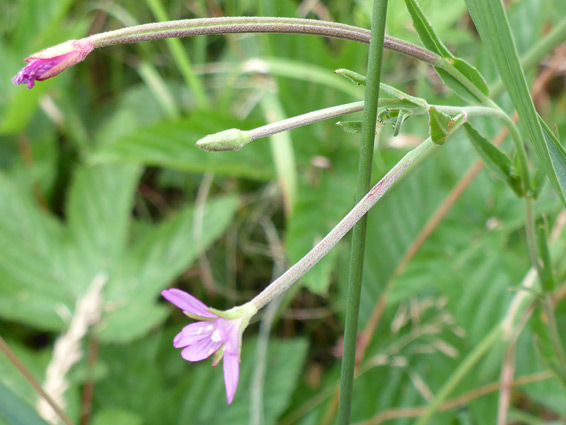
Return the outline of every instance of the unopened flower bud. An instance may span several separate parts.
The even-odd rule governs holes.
[[[41,81],[56,76],[68,68],[83,60],[94,48],[93,43],[85,38],[81,40],[71,40],[38,52],[25,59],[28,64],[11,80],[15,84],[26,84],[29,89],[33,87],[36,80]]]
[[[229,129],[205,137],[196,142],[196,146],[207,151],[237,151],[253,140],[249,132],[236,129]]]

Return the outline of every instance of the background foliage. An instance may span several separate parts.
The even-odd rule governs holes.
[[[221,372],[207,363],[188,364],[170,344],[187,320],[159,298],[159,290],[173,286],[184,289],[216,308],[227,308],[251,298],[287,266],[301,258],[352,206],[359,139],[328,121],[296,130],[276,141],[257,141],[239,152],[209,153],[194,148],[194,142],[205,135],[233,127],[250,129],[267,122],[362,98],[363,90],[332,73],[341,67],[364,73],[367,47],[354,43],[293,35],[229,35],[180,40],[180,50],[163,41],[96,50],[85,62],[30,90],[10,84],[28,54],[68,39],[158,19],[164,13],[171,19],[213,16],[257,15],[319,18],[368,27],[371,2],[268,0],[71,1],[0,0],[0,92],[0,333],[39,381],[43,381],[56,337],[68,327],[78,301],[98,276],[106,281],[101,319],[82,342],[84,356],[70,374],[66,401],[68,413],[77,424],[88,402],[82,395],[87,385],[94,385],[90,424],[257,424],[262,411],[264,424],[331,424],[339,372],[348,244],[341,243],[285,296],[273,323],[259,320],[272,331],[258,335],[259,323],[245,333],[240,382],[233,406],[226,406]],[[503,317],[510,301],[529,268],[521,200],[485,170],[480,173],[405,268],[395,270],[431,216],[478,157],[463,132],[456,133],[448,144],[399,184],[370,212],[360,323],[363,330],[381,300],[386,306],[370,341],[355,389],[352,422],[377,424],[393,408],[402,413],[387,423],[412,423],[409,407],[426,405],[463,359]],[[423,0],[419,3],[448,49],[477,66],[493,88],[497,75],[467,13],[465,1]],[[519,423],[550,423],[566,418],[566,394],[558,380],[547,378],[513,389],[511,416]],[[387,51],[382,81],[433,103],[462,105],[428,66]],[[566,5],[565,0],[517,0],[507,8],[519,53],[523,55],[557,24]],[[373,179],[381,178],[406,151],[428,135],[426,119],[411,118],[397,139],[386,126],[379,131]],[[434,424],[492,424],[497,412],[498,389],[436,416]],[[539,113],[562,134],[566,131],[563,61],[536,100]],[[543,317],[537,310],[517,341],[516,377],[535,376],[548,369],[533,342]],[[504,347],[497,347],[465,379],[453,396],[467,394],[499,380]],[[0,355],[0,394],[34,406],[38,397],[21,375]],[[419,43],[403,1],[390,1],[387,34]],[[564,237],[556,242],[557,302],[555,312],[559,325],[566,326]],[[536,208],[552,227],[561,209],[560,202],[547,183]],[[479,119],[476,126],[492,139],[500,129],[498,122]],[[551,65],[549,58],[526,70],[530,84]],[[290,145],[292,154],[278,165],[277,143]],[[188,83],[193,72],[207,96],[199,98]],[[30,418],[19,420],[0,414],[0,424],[32,423]],[[506,95],[497,99],[502,108],[513,111]],[[268,352],[257,349],[268,340]],[[257,379],[263,367],[266,379]]]

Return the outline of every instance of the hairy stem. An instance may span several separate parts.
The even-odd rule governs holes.
[[[93,35],[88,38],[96,48],[120,44],[131,43],[175,37],[233,33],[278,33],[312,35],[317,35],[366,43],[370,42],[370,31],[366,29],[349,25],[326,21],[306,19],[263,17],[221,17],[218,18],[189,19],[139,25]],[[385,36],[384,47],[415,58],[433,65],[439,64],[442,60],[437,54],[417,45],[389,36]]]
[[[405,155],[365,196],[312,250],[254,298],[250,302],[259,310],[272,300],[284,292],[290,287],[328,253],[348,232],[377,202],[401,176],[437,147],[431,140],[427,139],[416,148]]]

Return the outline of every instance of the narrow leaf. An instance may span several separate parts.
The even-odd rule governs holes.
[[[428,105],[424,99],[412,96],[382,82],[380,85],[380,106],[384,100],[388,98],[401,101],[399,107],[409,107],[426,108]],[[366,85],[366,76],[347,69],[339,69],[335,71],[335,73],[343,76],[356,84],[364,86]]]
[[[440,55],[445,58],[453,58],[453,56],[436,35],[430,23],[423,13],[421,9],[418,5],[415,0],[405,0],[405,3],[413,21],[413,25],[425,47],[430,50]]]
[[[562,148],[561,150],[550,136],[551,132],[544,132],[531,97],[525,77],[519,61],[517,50],[512,35],[510,25],[501,0],[466,0],[469,11],[479,33],[489,52],[501,78],[521,119],[540,162],[559,195],[564,205],[566,206],[566,157]]]
[[[566,152],[554,133],[543,120],[539,116],[539,120],[543,131],[544,139],[548,148],[553,169],[556,177],[556,181],[560,189],[561,196],[566,196]]]
[[[480,156],[486,166],[495,176],[509,184],[517,195],[521,196],[520,178],[514,168],[510,158],[485,138],[471,125],[466,123],[464,127],[473,146]]]
[[[358,120],[354,121],[340,121],[335,124],[341,127],[343,131],[347,133],[354,134],[361,133],[362,129],[362,124],[361,120]]]
[[[449,51],[436,34],[430,23],[415,0],[404,0],[413,21],[413,25],[425,47],[444,58],[445,64],[441,67],[435,67],[436,71],[443,80],[454,92],[465,100],[477,102],[481,100],[445,69],[442,67],[453,67],[458,71],[486,96],[489,96],[489,90],[484,79],[476,69],[464,60],[456,57]]]

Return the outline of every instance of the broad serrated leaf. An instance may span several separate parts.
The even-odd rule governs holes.
[[[134,194],[142,168],[133,164],[100,164],[88,167],[81,167],[75,175],[71,186],[66,210],[67,214],[68,226],[73,247],[73,255],[79,259],[81,272],[77,274],[85,277],[86,281],[76,280],[73,286],[86,288],[98,273],[110,274],[117,258],[121,255],[126,243],[133,206]],[[86,272],[90,268],[90,273]]]
[[[102,276],[107,281],[103,292],[104,312],[97,330],[102,341],[128,341],[141,336],[166,317],[166,309],[155,304],[159,291],[180,274],[195,260],[200,250],[207,247],[222,234],[230,222],[238,206],[238,198],[228,197],[212,200],[203,208],[203,232],[200,241],[195,237],[193,211],[191,206],[181,209],[169,219],[158,225],[144,227],[145,232],[129,243],[133,199],[141,169],[137,165],[117,163],[80,167],[75,174],[75,181],[71,186],[67,210],[68,225],[64,225],[46,212],[42,211],[30,195],[16,187],[0,174],[0,214],[6,219],[0,223],[0,242],[4,248],[0,260],[0,313],[2,317],[22,322],[42,329],[59,331],[65,329],[72,317],[77,302],[86,292],[94,280]]]
[[[466,123],[464,127],[472,144],[482,159],[487,168],[497,177],[508,184],[519,197],[522,191],[520,181],[518,174],[514,168],[511,159],[504,153],[486,139],[470,124]]]
[[[117,160],[171,168],[198,173],[209,171],[217,174],[242,177],[259,180],[267,180],[274,177],[275,173],[269,150],[269,145],[260,141],[236,152],[207,152],[195,147],[197,141],[210,134],[216,133],[223,129],[236,128],[241,128],[244,123],[224,114],[206,113],[193,113],[190,119],[167,122],[160,122],[152,126],[136,130],[132,134],[120,138],[112,144],[101,148],[93,157],[93,161]]]
[[[528,138],[533,146],[538,158],[564,205],[566,206],[566,188],[564,184],[564,170],[562,166],[566,161],[564,154],[544,132],[541,125],[522,69],[505,10],[501,0],[466,0],[469,11],[478,31],[490,54],[493,61],[526,130]]]
[[[182,409],[178,414],[179,421],[185,422],[204,423],[211,425],[240,424],[250,423],[250,387],[252,383],[252,375],[256,365],[255,350],[256,340],[244,338],[244,345],[242,349],[242,362],[240,366],[240,378],[237,391],[232,405],[228,406],[226,402],[225,390],[221,370],[211,368],[209,364],[200,364],[192,374],[190,384],[181,403]],[[265,379],[263,389],[263,409],[265,425],[274,425],[287,406],[303,367],[308,345],[306,339],[273,339],[269,341],[268,352],[266,356]],[[187,369],[194,368],[187,365]]]
[[[172,217],[155,226],[146,229],[143,235],[133,243],[112,276],[106,292],[109,305],[119,305],[120,309],[114,312],[110,310],[103,317],[98,330],[100,338],[105,341],[128,341],[140,336],[166,317],[166,309],[154,304],[157,293],[196,260],[201,249],[205,249],[222,235],[232,220],[238,208],[238,198],[231,196],[208,200],[203,212],[202,239],[198,240],[195,231],[194,207],[190,206],[174,213]]]

